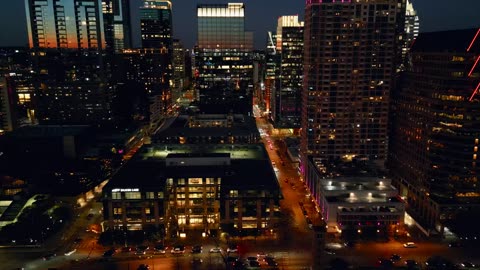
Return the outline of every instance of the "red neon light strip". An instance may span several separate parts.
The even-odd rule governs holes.
[[[479,55],[476,60],[468,75],[470,77],[477,65],[480,59],[480,55]]]
[[[467,49],[467,52],[469,52],[469,51],[475,42],[477,38],[480,33],[480,28],[479,28],[476,33],[469,46]]]
[[[470,98],[469,97],[469,101],[472,101],[473,97],[475,96],[478,91],[480,87],[480,82],[479,82],[475,90],[472,94]]]

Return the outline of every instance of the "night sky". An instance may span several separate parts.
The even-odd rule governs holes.
[[[217,3],[240,2],[246,3],[247,29],[255,33],[255,46],[260,49],[264,48],[266,39],[266,31],[274,30],[278,16],[299,14],[303,19],[305,0],[246,0],[242,1],[206,0],[173,0],[174,37],[181,39],[185,47],[189,48],[193,47],[196,37],[196,4],[201,3]],[[420,18],[420,26],[421,32],[476,27],[480,27],[480,0],[413,0],[414,7],[418,11]],[[0,10],[0,46],[23,46],[27,44],[26,27],[24,5],[24,0],[0,0],[2,6]],[[132,23],[136,40],[134,45],[139,46],[139,33],[138,10],[143,0],[132,0]]]

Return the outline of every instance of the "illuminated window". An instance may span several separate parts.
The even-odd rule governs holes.
[[[121,215],[122,213],[122,208],[114,208],[113,210],[113,214],[116,215]]]
[[[120,200],[121,198],[121,193],[119,192],[112,192],[112,199],[115,200]]]
[[[158,192],[157,195],[159,199],[163,199],[164,197],[164,193],[162,192]]]
[[[146,199],[154,199],[154,192],[146,192]]]
[[[189,185],[203,184],[202,183],[202,178],[189,178],[188,181]]]
[[[230,190],[230,197],[238,197],[238,190]]]
[[[128,199],[141,199],[141,193],[139,192],[125,192],[125,198]]]
[[[145,213],[146,215],[150,215],[151,213],[151,209],[149,208],[145,208]]]

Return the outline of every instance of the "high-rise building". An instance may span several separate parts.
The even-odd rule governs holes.
[[[33,67],[33,85],[35,93],[33,100],[36,110],[36,116],[41,124],[88,124],[97,125],[110,123],[113,119],[110,104],[112,89],[108,83],[109,75],[104,64],[105,35],[101,1],[97,0],[26,0],[27,22]]]
[[[253,66],[252,61],[253,39],[253,32],[245,32],[245,7],[243,3],[229,3],[227,4],[203,4],[197,6],[198,34],[197,45],[195,49],[196,80],[197,94],[201,103],[210,104],[216,104],[217,108],[222,109],[237,108],[239,113],[248,113],[252,111],[252,97],[253,85],[252,78]],[[228,100],[243,103],[234,105],[230,104],[221,104],[224,100]]]
[[[308,155],[331,158],[361,156],[381,162],[387,158],[387,125],[390,95],[398,50],[398,37],[403,31],[404,25],[405,3],[401,0],[374,0],[338,1],[307,0],[305,18],[304,75],[304,87],[302,93],[301,165],[300,169],[305,176],[305,167]]]
[[[411,2],[407,0],[405,18],[405,29],[404,34],[402,37],[403,42],[401,42],[402,48],[402,59],[399,70],[403,70],[405,67],[407,59],[406,58],[407,54],[415,39],[419,35],[420,25],[419,17]]]
[[[141,38],[143,48],[156,48],[158,49],[163,47],[171,49],[173,44],[172,35],[172,5],[170,0],[144,0],[144,6],[140,8]]]
[[[11,131],[15,128],[17,124],[16,113],[16,94],[13,88],[7,82],[7,77],[0,76],[0,135],[7,131]]]
[[[150,101],[150,124],[153,129],[158,125],[163,115],[165,115],[172,103],[173,73],[173,49],[172,26],[172,5],[170,1],[166,0],[145,0],[144,6],[140,8],[140,15],[142,46],[143,50],[138,55],[142,63],[141,68],[142,79],[145,83],[146,90]]]
[[[180,97],[184,86],[185,86],[185,79],[186,75],[185,68],[185,50],[182,44],[179,39],[174,39],[173,42],[173,82],[172,99],[175,101]]]
[[[275,103],[274,97],[273,93],[275,92],[275,81],[278,76],[279,72],[279,62],[280,55],[277,51],[276,46],[276,41],[277,37],[275,32],[268,31],[267,36],[267,41],[265,59],[265,69],[264,96],[265,110],[270,116],[272,111],[272,104]]]
[[[107,50],[111,50],[117,53],[124,49],[132,48],[132,34],[131,29],[130,6],[130,0],[102,0],[102,11],[103,15],[105,36],[106,46]]]
[[[304,22],[298,20],[298,15],[292,16],[282,16],[278,18],[276,37],[276,50],[279,54],[280,58],[279,69],[279,73],[276,81],[277,85],[274,89],[273,95],[274,99],[271,109],[272,112],[271,117],[276,127],[287,128],[300,128],[301,101],[301,97],[303,70],[303,56]]]
[[[30,48],[55,48],[84,49],[101,49],[105,48],[104,28],[101,4],[99,0],[25,0],[26,5],[28,35]]]
[[[463,211],[471,211],[479,205],[480,191],[478,180],[480,173],[477,159],[480,136],[480,113],[479,109],[480,99],[480,29],[468,29],[428,33],[421,33],[410,50],[409,56],[410,62],[402,77],[402,82],[393,96],[391,145],[388,164],[395,180],[395,184],[406,198],[408,213],[427,231],[437,230],[443,233],[445,225],[453,231],[457,214]]]

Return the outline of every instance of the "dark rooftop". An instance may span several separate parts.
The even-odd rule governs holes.
[[[40,125],[36,126],[27,126],[19,128],[8,135],[21,138],[33,138],[52,137],[75,136],[79,135],[88,130],[89,126],[83,125]]]
[[[466,52],[468,48],[472,45],[470,51],[470,52],[475,53],[480,52],[480,35],[479,33],[480,29],[474,28],[470,29],[454,30],[434,32],[424,33],[420,33],[416,39],[411,49],[412,52]],[[474,43],[473,41],[475,37],[478,33],[478,35]]]
[[[231,165],[179,166],[171,166],[167,167],[165,162],[167,157],[182,157],[186,155],[183,152],[188,147],[195,157],[203,154],[197,152],[202,148],[198,148],[194,145],[181,145],[181,149],[170,146],[168,155],[156,155],[146,159],[141,157],[134,158],[127,163],[109,182],[105,190],[117,188],[136,188],[155,187],[160,188],[164,187],[166,178],[172,177],[222,177],[222,186],[250,189],[257,187],[264,187],[268,189],[279,189],[278,181],[268,158],[262,145],[250,145],[249,149],[237,150],[243,152],[247,151],[260,153],[253,153],[246,155],[249,157],[236,157],[238,154],[225,153],[230,147],[222,147],[218,149],[212,149],[212,151],[223,151],[220,153],[203,153],[209,156],[212,154],[220,156],[231,156]],[[162,149],[166,147],[163,145],[153,145],[148,148]],[[139,156],[143,156],[146,152],[150,152],[145,150],[140,152]],[[239,149],[243,146],[235,145],[235,148]],[[183,151],[175,154],[175,150]],[[187,155],[192,155],[192,153],[187,153]]]

